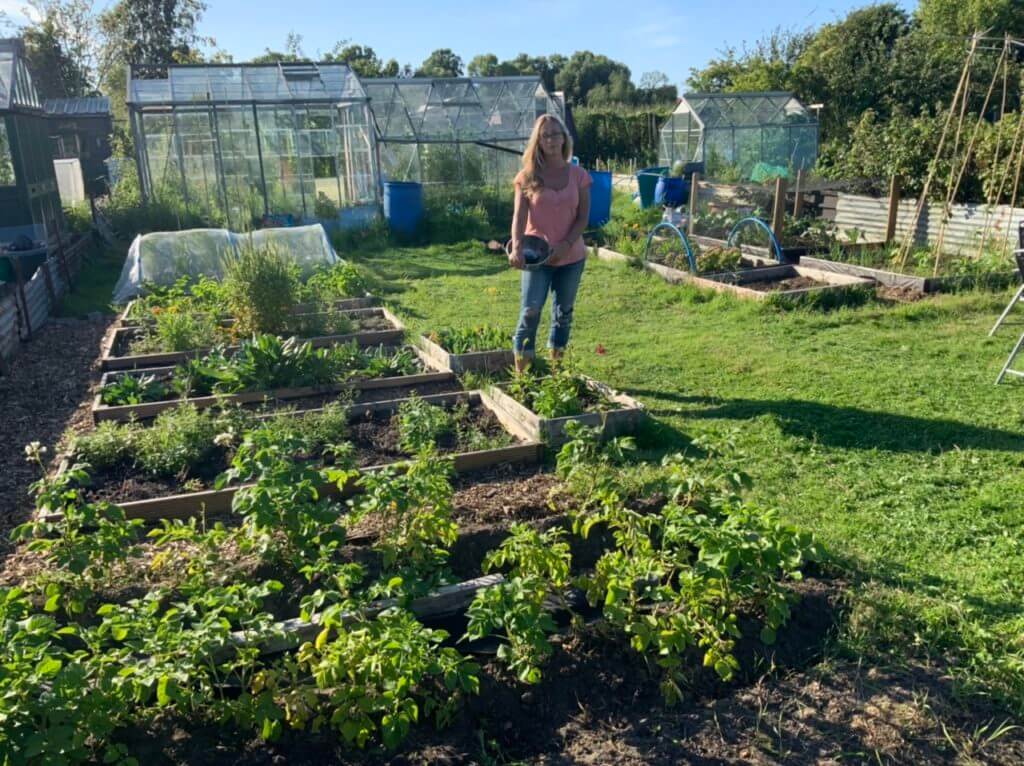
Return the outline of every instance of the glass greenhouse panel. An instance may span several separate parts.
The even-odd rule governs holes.
[[[815,165],[818,148],[818,123],[801,102],[789,93],[775,92],[749,93],[686,94],[674,112],[661,129],[659,139],[659,163],[668,165],[680,158],[704,163],[706,177],[732,181],[753,176],[778,175],[781,169],[787,175]]]

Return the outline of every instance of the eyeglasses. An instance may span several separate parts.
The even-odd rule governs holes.
[[[559,138],[563,137],[563,134],[560,130],[555,132],[545,132],[541,134],[541,138],[549,140],[552,139]]]

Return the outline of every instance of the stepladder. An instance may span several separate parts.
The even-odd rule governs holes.
[[[1024,377],[1024,372],[1013,367],[1015,361],[1024,346],[1024,332],[1019,337],[996,379],[997,386],[1008,375],[1015,377]],[[1015,293],[989,333],[990,338],[1004,322],[1018,303],[1024,302],[1024,283]],[[1021,223],[1019,229],[1019,247],[1014,254],[1018,270],[1024,281],[1024,223]]]

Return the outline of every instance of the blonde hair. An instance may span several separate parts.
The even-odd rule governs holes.
[[[544,156],[540,147],[542,131],[548,123],[557,124],[563,135],[562,155],[565,161],[569,163],[573,150],[573,140],[561,118],[554,114],[544,114],[537,118],[522,157],[523,191],[527,193],[537,192],[545,186],[539,172],[544,166]]]

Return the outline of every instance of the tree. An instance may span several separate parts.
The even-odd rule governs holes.
[[[645,72],[641,77],[637,92],[639,100],[648,105],[667,103],[675,104],[678,99],[678,91],[676,86],[672,85],[667,75],[659,71]]]
[[[25,44],[27,61],[36,88],[42,98],[54,98],[84,96],[95,92],[96,26],[91,0],[30,0],[31,17],[37,20],[19,29]]]
[[[416,76],[439,77],[460,77],[463,72],[463,61],[451,49],[443,48],[432,52],[416,72]]]
[[[120,95],[127,89],[125,66],[131,63],[165,64],[194,62],[203,59],[199,46],[213,43],[211,39],[200,36],[197,30],[198,22],[206,7],[203,0],[119,0],[99,16],[99,27],[104,39],[100,55],[99,72],[103,92],[117,96],[111,99],[115,120],[126,119],[124,102]]]
[[[614,61],[603,55],[595,54],[589,51],[578,51],[571,56],[560,69],[554,79],[555,89],[564,91],[568,101],[575,105],[582,105],[586,103],[589,92],[598,85],[610,84],[614,73],[619,73],[622,77],[618,81],[620,90],[623,77],[627,82],[631,74],[628,67],[623,63]]]
[[[613,104],[631,105],[637,102],[637,90],[628,75],[620,71],[613,71],[608,82],[599,84],[591,88],[587,95],[587,106],[605,106]]]
[[[739,53],[735,48],[728,47],[720,52],[720,57],[712,60],[702,69],[691,69],[688,85],[693,90],[699,92],[728,92],[792,90],[791,74],[798,60],[813,36],[809,31],[798,32],[776,29],[766,37],[756,42],[754,46]]]
[[[851,129],[850,124],[859,119],[870,108],[881,121],[887,120],[894,106],[890,98],[896,57],[900,41],[911,31],[910,17],[897,5],[889,3],[870,6],[853,11],[844,20],[823,26],[808,43],[798,59],[788,80],[789,86],[809,102],[821,102],[826,105],[822,113],[822,129],[825,134],[833,137],[845,134]]]
[[[385,73],[385,69],[393,64],[394,73],[397,73],[398,65],[394,59],[390,60],[387,65],[383,64],[372,47],[348,43],[348,41],[341,41],[335,46],[334,51],[323,58],[327,61],[334,61],[346,63],[359,77],[376,78],[396,75]]]
[[[260,64],[273,63],[293,63],[303,61],[307,61],[308,59],[302,48],[302,36],[294,32],[289,32],[286,38],[284,52],[274,51],[269,48],[265,48],[265,53],[253,58],[252,63]]]

